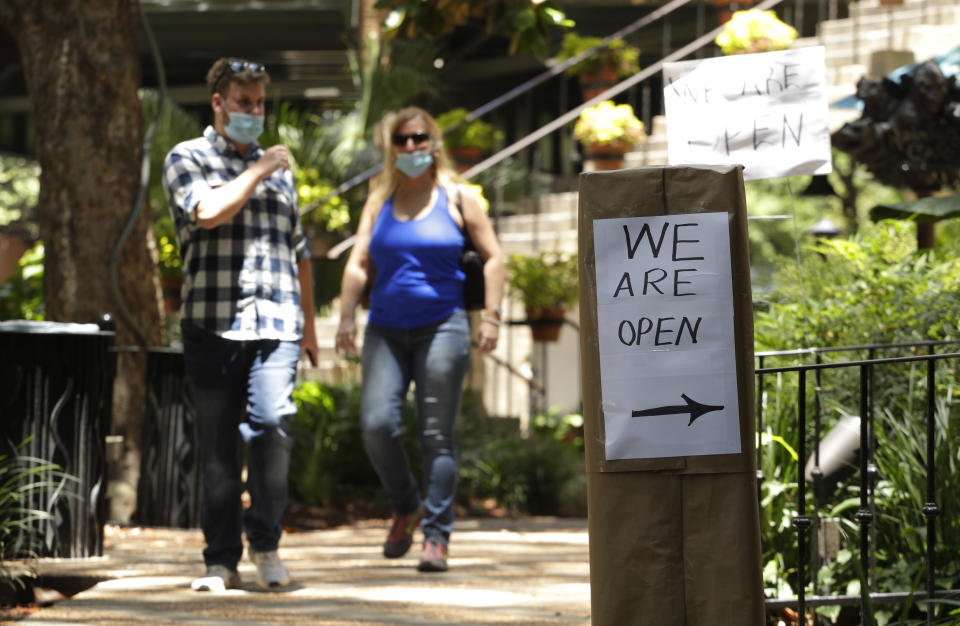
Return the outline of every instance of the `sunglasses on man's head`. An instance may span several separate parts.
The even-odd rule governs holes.
[[[255,73],[267,71],[264,64],[249,61],[237,60],[225,64],[218,77],[214,82],[214,86],[218,85],[223,78],[229,68],[234,74],[247,70]]]
[[[410,134],[396,133],[392,136],[392,143],[398,147],[402,147],[406,145],[408,141],[412,139],[415,145],[422,144],[430,139],[430,134],[425,132],[418,132]]]

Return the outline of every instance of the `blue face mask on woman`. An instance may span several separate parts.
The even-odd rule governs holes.
[[[410,153],[402,152],[397,154],[396,163],[396,168],[411,178],[416,178],[423,174],[433,163],[434,159],[433,155],[426,150],[420,150]]]
[[[228,112],[229,117],[229,121],[224,130],[227,136],[236,143],[242,145],[252,144],[264,130],[264,115],[257,115],[235,112]]]

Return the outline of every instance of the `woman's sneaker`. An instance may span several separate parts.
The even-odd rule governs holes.
[[[222,592],[228,589],[239,587],[242,582],[238,573],[223,565],[210,565],[203,576],[195,579],[191,584],[191,588],[196,591],[203,591]]]
[[[263,588],[279,587],[287,585],[289,581],[289,572],[280,559],[276,550],[263,552],[258,552],[250,550],[250,555],[251,561],[255,564],[257,571],[257,580],[259,585]]]
[[[405,516],[401,516],[393,515],[391,528],[386,541],[383,546],[383,553],[386,558],[398,558],[404,556],[412,546],[413,534],[418,524],[421,514],[419,509],[412,514]]]
[[[447,558],[448,556],[448,546],[432,539],[428,539],[424,541],[422,554],[418,566],[418,570],[422,572],[444,572],[448,570]]]

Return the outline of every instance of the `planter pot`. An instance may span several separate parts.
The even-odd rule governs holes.
[[[457,147],[451,149],[450,153],[456,164],[458,170],[461,174],[482,161],[485,155],[485,151],[479,148],[467,146]]]
[[[609,88],[617,84],[618,78],[615,68],[612,66],[605,66],[598,71],[594,73],[578,75],[578,79],[580,83],[584,101],[590,100]]]
[[[565,309],[561,307],[557,308],[527,309],[527,320],[530,325],[534,342],[554,342],[558,341],[564,318]]]
[[[162,291],[165,314],[170,315],[179,312],[182,302],[181,297],[182,277],[177,276],[175,277],[161,277],[160,282]]]
[[[629,149],[629,145],[622,143],[585,144],[586,157],[592,162],[594,170],[609,170],[622,169],[624,165],[624,155]]]

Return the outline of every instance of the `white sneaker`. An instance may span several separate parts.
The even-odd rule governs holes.
[[[194,579],[190,587],[196,591],[203,591],[222,592],[228,589],[239,587],[242,582],[238,573],[222,565],[212,565],[207,567],[206,573],[201,577]]]
[[[250,555],[251,561],[256,565],[257,571],[257,580],[259,585],[264,588],[278,587],[287,585],[289,581],[289,572],[280,559],[276,550],[264,552],[258,552],[250,550]]]

